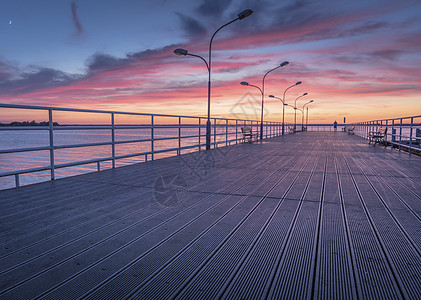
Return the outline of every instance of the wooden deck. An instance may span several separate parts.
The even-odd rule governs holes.
[[[137,299],[319,299],[421,299],[421,158],[380,146],[372,147],[363,139],[340,132],[307,132],[266,140],[262,143],[246,144],[190,154],[8,190],[0,191],[0,299],[73,299],[77,298],[104,299],[132,298]]]

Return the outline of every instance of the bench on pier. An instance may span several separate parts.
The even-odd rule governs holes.
[[[378,130],[379,131],[370,131],[369,134],[369,144],[372,142],[374,142],[373,146],[375,146],[376,143],[383,144],[386,146],[386,140],[387,128],[380,127]]]
[[[354,135],[355,126],[351,127],[353,128],[349,128],[347,129],[348,135]]]
[[[253,132],[251,127],[241,127],[241,129],[243,136],[243,142],[246,142],[246,140],[250,143],[252,143],[254,138],[256,140],[257,140],[259,135],[258,132]]]
[[[288,133],[291,134],[295,133],[295,131],[293,127],[294,126],[288,126]]]

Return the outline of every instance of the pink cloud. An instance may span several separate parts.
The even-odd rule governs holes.
[[[233,105],[247,93],[259,96],[258,90],[241,86],[239,82],[244,80],[260,86],[265,71],[285,60],[290,60],[291,64],[267,76],[265,88],[266,93],[281,96],[286,87],[298,81],[303,81],[302,85],[288,91],[288,101],[305,92],[309,92],[309,98],[319,98],[319,104],[337,97],[343,104],[356,98],[394,96],[420,96],[419,84],[421,76],[418,66],[399,63],[409,55],[414,55],[414,49],[421,50],[421,45],[415,32],[404,36],[395,36],[385,39],[385,30],[394,27],[385,21],[364,21],[384,13],[367,10],[366,14],[354,13],[310,20],[298,24],[276,23],[258,30],[246,26],[215,38],[213,46],[212,79],[212,101],[219,104],[214,110],[216,114],[224,115],[221,107]],[[208,41],[202,37],[199,42],[195,37],[186,45],[172,45],[159,49],[142,51],[118,58],[110,55],[97,53],[88,60],[86,73],[75,75],[44,68],[22,73],[20,77],[11,77],[9,65],[0,62],[0,101],[55,106],[95,108],[99,106],[103,107],[147,109],[168,111],[182,114],[186,112],[202,115],[206,114],[207,71],[203,62],[193,57],[180,57],[173,54],[174,48],[183,47],[207,59]],[[329,41],[328,47],[310,42]],[[368,39],[360,36],[376,33]],[[348,39],[338,43],[344,36]]]

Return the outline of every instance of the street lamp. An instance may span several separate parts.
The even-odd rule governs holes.
[[[206,127],[206,150],[210,150],[211,138],[211,132],[210,109],[211,85],[211,54],[212,42],[217,32],[218,32],[223,28],[232,23],[238,20],[241,20],[251,15],[254,12],[250,9],[246,9],[238,14],[237,18],[225,24],[217,29],[212,36],[210,40],[209,49],[209,57],[207,62],[203,57],[197,55],[188,53],[188,51],[184,49],[177,49],[173,51],[177,55],[181,55],[186,56],[188,55],[200,58],[205,62],[208,72],[208,113]]]
[[[303,124],[304,114],[304,110],[297,107],[296,110],[297,110],[301,111],[302,115],[302,132],[303,130]]]
[[[262,100],[263,98],[263,93],[262,88],[261,90],[258,86],[250,84],[247,82],[244,81],[239,83],[243,86],[249,86],[257,88],[261,93],[262,95]],[[262,133],[262,126],[260,129]],[[262,136],[260,136],[260,139],[262,139]]]
[[[283,99],[275,96],[273,95],[269,95],[270,98],[274,98],[279,100],[281,101],[283,105],[282,104],[283,108],[283,113],[284,111],[284,108],[285,104]],[[282,125],[282,129],[284,125],[284,113],[283,114]]]
[[[295,107],[292,105],[285,103],[283,105],[284,108],[288,106],[293,108],[295,112]],[[291,130],[288,132],[291,133]],[[293,133],[295,133],[294,131]]]
[[[295,111],[294,118],[294,133],[296,130],[296,110],[297,108],[296,103],[298,99],[308,94],[309,93],[305,93],[301,95],[295,99],[294,106]]]
[[[263,75],[262,86],[262,101],[261,118],[260,135],[260,139],[263,139],[263,120],[264,102],[264,85],[266,76],[271,72],[281,67],[288,65],[289,63],[288,61],[284,61],[278,66],[272,69],[265,73],[264,77]]]
[[[281,67],[283,67],[289,64],[289,62],[288,61],[284,61],[278,66],[268,71],[267,71],[263,77],[262,84],[262,89],[254,85],[251,85],[246,82],[241,82],[240,84],[244,86],[252,86],[257,88],[261,91],[262,97],[262,102],[260,128],[260,139],[263,139],[263,121],[264,103],[264,89],[265,79],[268,74],[273,71]]]
[[[303,82],[299,81],[297,82],[293,85],[289,86],[284,92],[283,94],[283,98],[282,102],[284,103],[283,108],[283,119],[284,121],[285,109],[285,97],[287,90],[293,87],[301,84]],[[282,128],[282,135],[284,135],[284,123],[283,121]]]
[[[306,130],[307,132],[308,124],[308,106],[307,108],[306,123]],[[303,105],[303,111],[305,107],[305,106],[315,101],[313,100],[312,100],[308,102]],[[304,122],[303,120],[302,122]]]

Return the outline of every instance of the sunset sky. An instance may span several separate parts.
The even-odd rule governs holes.
[[[256,111],[260,112],[261,95],[257,89],[239,85],[242,80],[261,87],[264,73],[287,60],[290,64],[269,74],[265,83],[265,120],[281,121],[282,109],[280,101],[268,98],[269,93],[281,98],[285,88],[300,80],[304,83],[287,91],[286,102],[293,105],[296,98],[304,93],[309,93],[297,101],[298,108],[314,98],[309,110],[309,123],[326,123],[341,122],[346,115],[348,122],[416,115],[421,115],[421,0],[336,0],[176,0],[121,0],[117,1],[99,0],[80,1],[54,0],[0,0],[0,103],[5,103],[199,116],[207,116],[207,71],[204,62],[194,57],[174,56],[173,49],[184,48],[207,59],[210,38],[217,28],[236,18],[237,13],[249,8],[255,12],[249,17],[235,22],[220,31],[214,39],[212,50],[212,116],[234,118],[245,112],[253,119]],[[287,106],[287,120],[291,120],[294,110]]]

